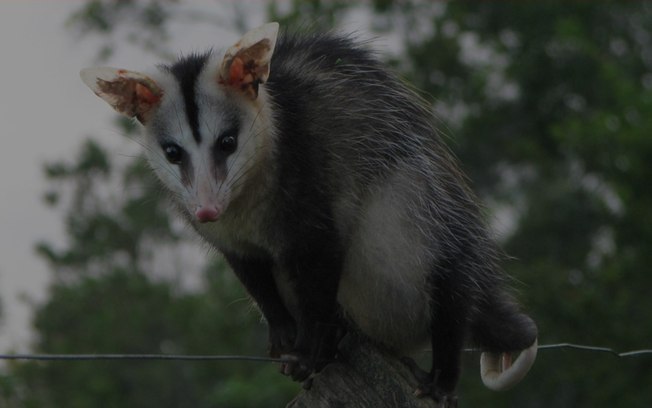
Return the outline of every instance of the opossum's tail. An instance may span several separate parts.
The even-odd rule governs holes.
[[[478,309],[479,313],[472,322],[471,327],[472,341],[483,350],[481,357],[481,375],[484,385],[494,390],[507,390],[523,379],[535,361],[537,352],[537,326],[530,317],[520,312],[517,305],[507,296],[493,296],[483,302]],[[512,353],[520,352],[516,360],[512,361]]]

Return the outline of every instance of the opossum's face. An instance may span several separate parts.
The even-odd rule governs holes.
[[[146,155],[153,169],[178,202],[187,210],[191,218],[198,222],[217,221],[227,209],[231,201],[240,194],[270,145],[269,112],[263,85],[269,74],[269,64],[275,43],[278,24],[271,23],[247,34],[221,57],[216,58],[209,54],[186,57],[150,76],[130,71],[108,68],[94,68],[81,71],[82,78],[89,87],[119,112],[138,119],[146,127]]]
[[[264,111],[264,93],[262,89],[256,100],[240,97],[224,90],[216,81],[210,58],[205,61],[192,62],[204,67],[197,77],[195,86],[189,91],[184,92],[177,84],[179,78],[165,78],[171,89],[166,88],[161,106],[146,124],[146,154],[153,169],[175,197],[198,222],[216,221],[226,210],[233,197],[237,197],[261,161],[260,156],[265,153],[269,145],[268,113]],[[164,72],[165,76],[175,76],[170,72]],[[180,62],[188,64],[188,60]]]

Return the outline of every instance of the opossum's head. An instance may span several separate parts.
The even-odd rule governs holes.
[[[148,75],[126,70],[110,68],[90,68],[81,71],[82,80],[98,95],[120,113],[137,119],[145,126],[146,134],[144,143],[150,164],[164,184],[195,221],[202,222],[217,221],[226,210],[230,202],[240,194],[256,166],[260,164],[260,157],[269,150],[271,133],[269,105],[263,85],[269,76],[270,62],[278,31],[278,23],[270,23],[248,33],[223,55],[217,56],[211,53],[186,57],[169,66],[161,66],[156,74]]]

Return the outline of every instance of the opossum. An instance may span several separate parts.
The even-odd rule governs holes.
[[[498,264],[498,249],[489,234],[475,198],[457,164],[438,133],[428,105],[389,70],[367,48],[348,36],[333,34],[278,33],[278,24],[270,23],[252,31],[226,51],[187,55],[148,74],[113,68],[90,68],[81,71],[82,80],[114,109],[144,124],[145,155],[182,215],[208,243],[222,253],[269,323],[270,354],[287,357],[283,372],[302,381],[333,358],[342,329],[355,330],[402,356],[431,342],[433,356],[431,370],[418,390],[454,405],[462,348],[467,340],[484,350],[481,372],[487,387],[504,390],[521,380],[533,363],[537,348],[537,327],[509,295],[507,279]],[[508,359],[509,353],[523,351],[512,366]],[[503,373],[499,363],[501,354],[508,367]]]

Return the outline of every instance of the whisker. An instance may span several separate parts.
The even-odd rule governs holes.
[[[125,135],[129,140],[134,142],[140,146],[146,151],[157,157],[157,163],[165,163],[165,167],[158,167],[158,169],[163,170],[169,173],[177,181],[181,182],[180,176],[175,170],[172,166],[167,160],[167,159],[158,148],[154,148],[147,144],[137,138],[130,135]],[[150,167],[154,168],[150,160],[148,160]],[[125,155],[127,157],[131,157],[131,155]],[[134,156],[132,157],[136,158],[139,156]]]
[[[243,143],[239,143],[239,149],[237,149],[237,154],[234,158],[233,162],[231,166],[235,165],[236,160],[242,152],[244,147],[248,144],[249,141],[256,138],[261,132],[255,134],[251,132],[262,110],[262,108],[257,111],[257,112],[249,127],[248,131],[246,134],[246,139]],[[227,175],[231,170],[231,168],[227,168]]]
[[[235,182],[244,176],[243,172],[248,173],[250,169],[246,167],[250,162],[257,159],[257,153],[260,149],[260,147],[256,147],[253,151],[252,155],[241,163],[240,167],[231,177],[230,185],[233,186]],[[227,171],[227,178],[229,173]]]
[[[236,188],[238,182],[252,170],[251,168],[245,168],[245,165],[249,163],[251,161],[256,159],[255,155],[253,155],[247,159],[243,164],[243,168],[241,169],[239,173],[237,173],[232,176],[232,180],[229,182],[232,188]]]
[[[255,133],[250,132],[253,128],[255,121],[259,117],[260,109],[251,125],[245,141],[241,144],[236,156],[235,156],[231,165],[227,170],[227,174],[229,174],[236,162],[240,155],[244,150],[247,144],[252,140],[257,138],[261,134],[262,134],[265,129],[262,129]],[[258,151],[258,148],[254,148],[254,153]]]

